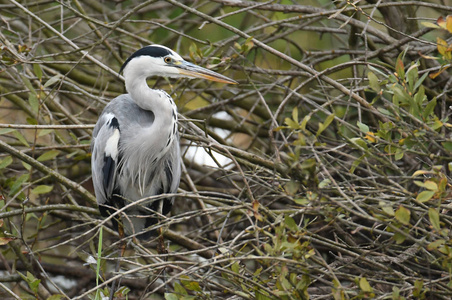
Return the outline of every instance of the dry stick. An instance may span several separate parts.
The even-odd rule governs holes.
[[[95,125],[96,124],[89,124],[69,125],[54,125],[50,124],[46,125],[39,125],[19,124],[0,124],[0,128],[24,129],[32,129],[30,130],[39,129],[65,129],[63,130],[70,129],[93,129]]]
[[[330,10],[324,10],[326,9],[311,6],[301,5],[292,5],[272,4],[268,4],[257,7],[259,9],[273,11],[279,11],[287,13],[300,13],[311,14],[309,15],[304,15],[303,18],[310,17],[324,16],[329,16],[340,21],[350,24],[359,28],[363,28],[365,25],[365,23],[355,19],[351,19],[347,16],[343,14],[338,13],[338,9]],[[384,32],[372,27],[368,29],[368,32],[382,40],[387,43],[392,43],[396,40]],[[245,7],[250,6],[255,4],[251,1],[219,0],[214,0],[225,5],[241,7]],[[354,7],[349,9],[349,11],[355,11]],[[217,24],[221,26],[223,25]]]
[[[70,180],[64,176],[55,171],[48,167],[31,157],[25,154],[4,142],[0,140],[0,149],[10,154],[31,165],[38,170],[53,177],[59,182],[69,188],[73,190],[81,196],[86,200],[93,204],[96,204],[96,198],[82,186],[75,182]]]
[[[246,39],[250,39],[254,44],[283,59],[295,66],[296,66],[331,85],[343,93],[351,97],[369,110],[384,122],[389,122],[389,119],[380,112],[363,98],[357,94],[351,91],[337,81],[326,76],[310,67],[279,51],[265,44],[240,30],[228,24],[218,20],[215,18],[198,11],[175,0],[165,0],[171,3],[205,19],[222,27]]]
[[[6,291],[9,295],[16,299],[21,300],[21,298],[19,297],[12,291],[6,286],[4,284],[0,283],[0,288],[1,288]]]
[[[192,190],[195,195],[199,195],[198,189],[196,187],[193,181],[188,173],[185,163],[182,162],[181,167],[182,165],[182,170],[185,175],[185,177],[189,186]],[[199,198],[195,198],[198,203],[198,204],[203,212],[206,210],[206,206],[204,202]],[[206,214],[205,218],[207,222],[207,224],[214,224],[214,221],[211,216],[212,215]],[[222,240],[221,239],[221,235],[220,237],[218,230],[214,230],[214,234],[215,234],[218,241]]]
[[[120,25],[132,15],[142,8],[152,3],[157,2],[157,0],[149,0],[136,6],[132,9],[131,9],[123,16],[116,22],[115,22],[113,26],[109,27],[110,31],[105,34],[99,41],[95,42],[92,46],[93,47],[102,43],[116,30],[119,25]],[[108,71],[115,76],[120,76],[118,77],[123,78],[122,76],[114,71],[112,73],[109,71],[113,69],[108,68],[110,69],[106,71]],[[91,60],[88,56],[89,55],[87,51],[82,51],[83,55],[84,54]],[[80,14],[82,17],[88,19],[85,15],[81,14]],[[61,5],[64,5],[63,2],[60,2]]]
[[[87,22],[90,27],[94,32],[96,35],[102,42],[105,46],[119,63],[121,64],[123,60],[118,54],[116,51],[114,51],[111,45],[102,35],[102,34],[93,23],[88,20],[87,21]],[[80,4],[78,0],[73,1],[73,2],[82,15],[86,15],[88,15],[87,14],[82,5]]]
[[[55,29],[42,19],[29,10],[25,7],[16,1],[14,0],[10,0],[12,3],[22,10],[28,15],[39,22],[41,24],[76,50],[80,50],[80,51],[86,58],[111,74],[115,76],[117,76],[117,72],[107,66],[89,54],[87,50],[82,50],[73,42]]]
[[[52,205],[45,205],[37,207],[31,207],[22,209],[18,209],[5,212],[0,212],[0,219],[10,218],[9,217],[21,215],[23,213],[27,214],[30,213],[44,212],[64,210],[80,212],[95,215],[100,215],[97,209],[86,207],[74,205],[64,204],[54,204]]]
[[[311,6],[301,5],[294,5],[272,4],[267,4],[256,7],[261,10],[284,12],[285,13],[312,13],[316,12],[323,15],[329,15],[337,12],[337,10],[327,10],[320,8]],[[417,7],[422,6],[439,10],[440,11],[452,11],[452,6],[438,4],[418,1],[405,1],[401,2],[389,2],[380,4],[380,7],[401,6],[412,6]],[[234,7],[248,7],[254,5],[253,1],[222,0],[221,0],[214,0],[214,2],[220,3],[226,6]],[[374,4],[365,5],[359,7],[362,9],[370,9],[374,8]],[[353,7],[348,8],[344,8],[342,12],[352,12],[357,10]]]

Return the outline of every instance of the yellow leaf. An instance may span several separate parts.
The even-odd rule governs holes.
[[[395,218],[399,221],[404,225],[408,225],[410,222],[410,217],[411,213],[409,209],[406,208],[401,205],[396,211],[395,214]]]
[[[443,67],[437,72],[430,74],[429,73],[429,77],[432,79],[434,79],[438,76],[444,71],[448,68],[450,67],[448,66],[444,66],[446,67]]]
[[[428,213],[430,221],[432,225],[435,230],[439,231],[441,230],[440,223],[440,219],[439,214],[437,210],[438,209],[430,208],[429,207]]]
[[[447,52],[448,45],[446,41],[438,37],[437,38],[437,48],[439,53],[444,56],[446,55],[446,50]]]
[[[452,15],[448,15],[446,19],[446,29],[450,32],[448,33],[452,33]]]
[[[417,201],[423,203],[428,201],[433,197],[435,193],[434,191],[426,190],[418,194],[418,196],[416,198]]]
[[[421,22],[422,25],[429,28],[436,28],[434,29],[440,28],[438,25],[430,22]]]
[[[429,190],[434,191],[438,191],[438,186],[434,181],[428,180],[424,182],[425,188],[427,188]]]
[[[425,59],[429,59],[438,60],[439,58],[437,57],[425,55],[421,53],[419,53],[420,56]]]
[[[441,16],[437,19],[436,23],[438,24],[438,26],[444,29],[446,29],[446,22],[442,16]]]
[[[367,292],[372,292],[373,289],[372,288],[369,283],[365,277],[361,277],[359,281],[359,285],[362,291]]]
[[[374,143],[376,142],[376,139],[374,133],[369,131],[370,132],[367,132],[365,137],[369,142]]]

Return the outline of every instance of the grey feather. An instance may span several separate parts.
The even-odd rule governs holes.
[[[170,49],[160,45],[151,45],[143,48],[132,54],[122,66],[127,94],[117,97],[106,106],[95,127],[92,143],[92,177],[97,200],[101,214],[106,216],[130,203],[135,205],[126,209],[119,219],[113,219],[113,225],[118,228],[118,222],[122,222],[126,235],[138,233],[139,238],[146,238],[151,235],[145,229],[157,222],[156,211],[164,215],[169,212],[174,199],[170,197],[162,200],[148,199],[142,202],[143,199],[160,194],[176,193],[179,184],[181,172],[181,162],[177,124],[177,108],[173,100],[166,92],[149,88],[146,81],[147,77],[156,76],[199,78],[233,84],[237,82],[222,75],[187,62],[179,55]]]
[[[93,182],[98,204],[114,208],[120,208],[125,204],[148,197],[164,193],[176,193],[180,179],[180,158],[179,137],[177,132],[170,138],[164,136],[166,131],[159,128],[154,128],[154,112],[140,108],[133,100],[129,94],[124,94],[114,99],[104,109],[93,131],[92,150],[92,164]],[[146,224],[146,217],[155,219],[155,216],[148,217],[150,213],[146,208],[153,207],[153,202],[145,202],[139,207],[131,208],[125,212],[132,224],[122,219],[127,234],[142,232]],[[117,128],[110,123],[116,118],[119,128],[119,140],[117,146],[117,157],[106,156],[106,148],[114,133]],[[174,199],[166,199],[166,214]],[[159,91],[165,97],[171,97],[163,91]],[[125,201],[118,201],[118,196],[123,199]],[[104,215],[109,210],[103,210]],[[147,223],[152,225],[153,221]]]

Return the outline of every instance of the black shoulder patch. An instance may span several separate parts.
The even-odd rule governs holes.
[[[119,129],[119,123],[117,118],[115,117],[113,117],[110,122],[109,125],[111,127],[115,129]]]
[[[114,176],[115,172],[114,171],[116,167],[116,163],[114,159],[112,157],[104,155],[104,164],[102,169],[103,175],[103,185],[105,189],[108,198],[109,197],[111,196],[108,191],[111,186],[115,184],[114,181]]]
[[[152,45],[141,48],[141,49],[138,50],[129,57],[122,66],[120,70],[120,74],[124,69],[125,67],[133,58],[146,55],[148,56],[155,57],[163,57],[168,55],[172,53],[168,50],[164,48],[158,46]]]

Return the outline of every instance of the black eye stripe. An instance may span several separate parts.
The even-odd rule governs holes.
[[[127,64],[134,58],[136,57],[143,56],[148,55],[146,56],[157,57],[164,57],[168,55],[172,54],[169,50],[159,46],[153,45],[149,46],[147,46],[142,48],[138,50],[129,57],[122,66],[120,70],[120,72],[122,72]]]

